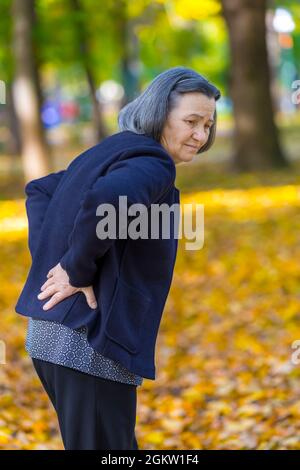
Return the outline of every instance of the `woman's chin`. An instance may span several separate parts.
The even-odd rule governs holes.
[[[190,152],[188,153],[183,153],[179,155],[177,154],[178,155],[174,158],[173,156],[173,158],[176,164],[178,164],[192,161],[196,154]]]
[[[195,153],[191,152],[189,153],[185,153],[185,154],[181,156],[181,161],[186,162],[192,161],[194,159],[195,155]]]

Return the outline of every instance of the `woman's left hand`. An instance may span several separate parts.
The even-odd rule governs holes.
[[[93,289],[93,286],[83,287],[76,287],[72,286],[69,282],[69,277],[66,271],[61,267],[60,263],[59,263],[49,271],[47,275],[48,280],[41,286],[41,292],[37,295],[38,299],[42,300],[51,296],[51,298],[43,307],[44,310],[48,310],[64,299],[79,291],[83,292],[86,298],[87,302],[90,307],[94,309],[97,307],[97,303]]]

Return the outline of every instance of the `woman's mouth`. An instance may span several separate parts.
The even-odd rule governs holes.
[[[187,146],[194,149],[195,150],[197,150],[197,147],[195,146],[190,145],[186,144],[185,145]]]

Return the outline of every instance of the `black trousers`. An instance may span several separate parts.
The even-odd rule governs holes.
[[[42,384],[56,411],[63,443],[66,450],[139,450],[135,434],[137,395],[137,386],[98,377],[74,369],[33,358],[32,362]]]

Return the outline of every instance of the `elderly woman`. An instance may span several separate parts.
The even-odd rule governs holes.
[[[196,155],[208,150],[214,142],[216,126],[216,101],[220,96],[218,89],[196,72],[184,67],[174,67],[158,75],[144,92],[121,110],[118,119],[120,132],[108,137],[73,160],[67,169],[29,182],[25,187],[27,212],[29,224],[29,247],[33,263],[15,308],[17,313],[30,317],[26,345],[36,371],[56,411],[65,449],[138,449],[135,433],[137,390],[145,378],[155,380],[155,344],[164,307],[171,284],[177,249],[177,224],[172,220],[169,237],[149,236],[148,227],[152,206],[159,204],[170,206],[179,204],[179,191],[174,184],[177,164],[192,161]],[[132,209],[137,205],[144,217],[141,225],[146,225],[146,236],[132,236]],[[117,209],[122,196],[121,212],[115,214],[113,226],[104,236],[106,221],[103,214],[111,208]],[[125,209],[123,204],[126,199],[129,217],[124,220]]]

